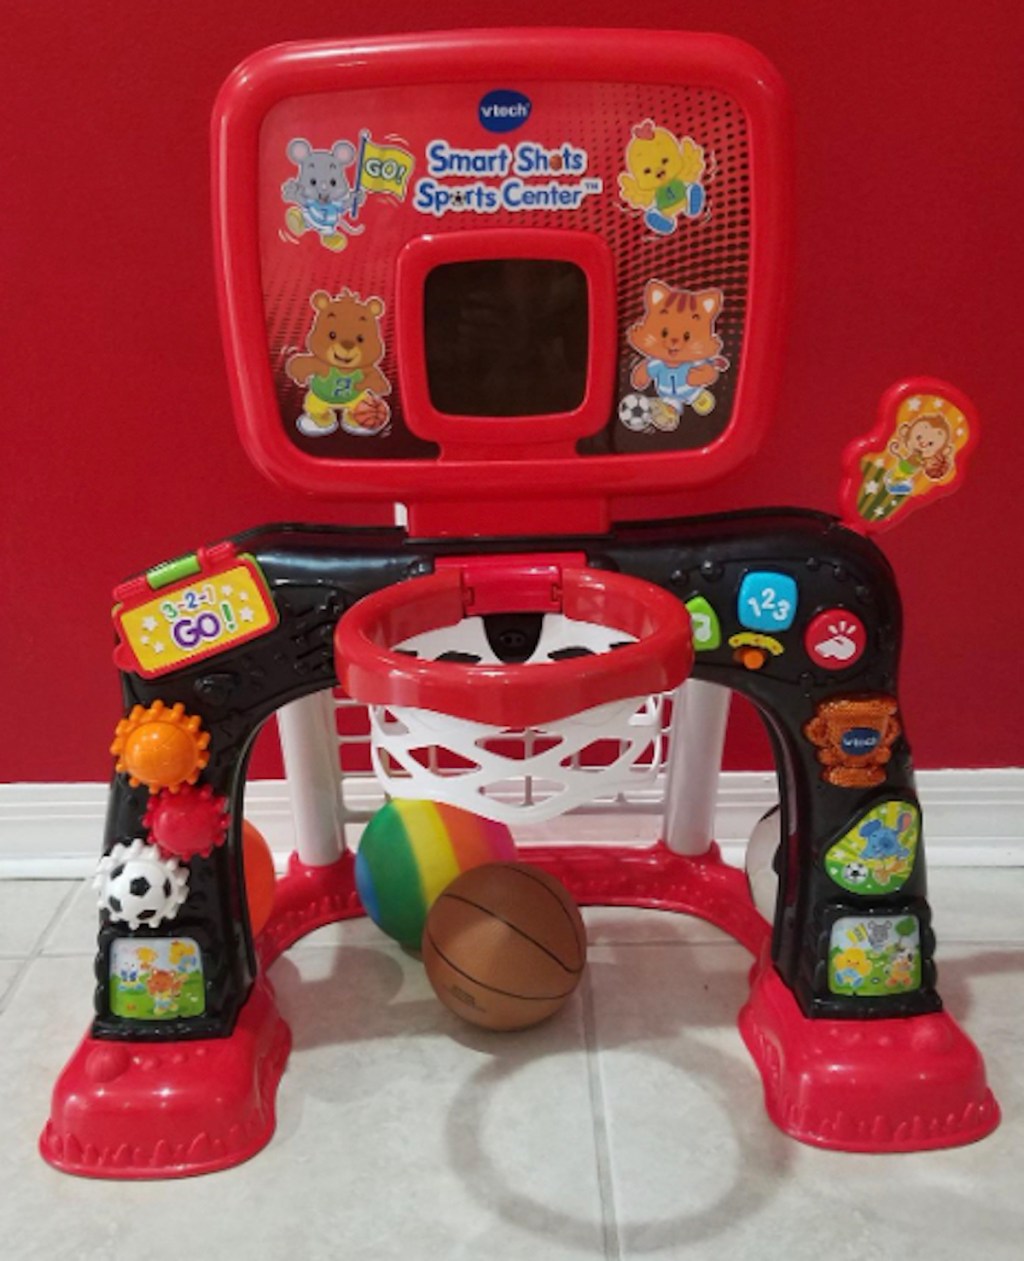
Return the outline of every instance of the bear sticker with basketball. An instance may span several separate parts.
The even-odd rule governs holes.
[[[674,431],[679,427],[687,406],[698,416],[706,416],[715,408],[715,398],[710,388],[729,367],[729,360],[722,355],[723,343],[715,328],[724,301],[722,291],[714,287],[696,291],[671,287],[658,279],[646,284],[643,297],[644,316],[629,328],[627,338],[630,347],[640,355],[630,371],[630,384],[636,392],[626,395],[619,404],[619,420],[628,428],[639,432]]]
[[[357,436],[383,435],[389,430],[391,411],[384,397],[392,387],[379,366],[386,350],[379,325],[386,306],[381,298],[373,296],[364,301],[346,288],[335,297],[318,289],[309,299],[314,315],[306,341],[308,353],[296,352],[287,361],[286,372],[293,382],[306,388],[302,411],[295,424],[301,435],[322,438],[339,430]]]

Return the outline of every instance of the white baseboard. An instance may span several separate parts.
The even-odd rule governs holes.
[[[917,784],[924,811],[927,853],[930,866],[1024,866],[1024,767],[974,770],[956,769],[917,772]],[[0,784],[0,878],[80,878],[92,873],[101,849],[108,790],[106,783]],[[715,829],[727,860],[737,861],[755,822],[776,801],[775,776],[765,772],[734,772],[721,774]],[[246,816],[264,834],[279,858],[283,860],[295,845],[287,786],[284,781],[251,781],[246,788]],[[601,822],[590,818],[559,821],[557,834],[549,824],[546,831],[562,839],[569,832],[583,840],[607,839],[615,824],[610,817]],[[654,839],[657,833],[657,813],[646,812],[633,839]]]

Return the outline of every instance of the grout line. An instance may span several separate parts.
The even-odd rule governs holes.
[[[52,951],[40,952],[37,958],[44,960],[59,960],[89,958],[93,958],[96,953],[95,942],[91,948],[73,949],[63,949]]]
[[[36,946],[32,957],[38,957],[54,934],[80,891],[82,882],[77,880],[72,882],[71,886],[54,912],[49,922],[37,940]]]
[[[697,948],[735,948],[746,949],[740,942],[726,934],[723,939],[664,938],[638,939],[627,939],[591,937],[587,945],[591,948],[666,948],[670,947]]]
[[[4,1014],[20,987],[30,965],[33,961],[30,957],[22,960],[22,966],[16,971],[6,989],[0,996],[0,1018]]]
[[[0,998],[0,1016],[4,1013],[19,990],[32,964],[41,957],[43,945],[62,918],[78,891],[79,883],[74,881],[53,912],[45,928],[37,937],[33,947],[24,959],[23,965],[18,971],[5,992]]]
[[[619,1233],[612,1172],[606,1107],[596,1026],[596,1013],[590,973],[586,970],[583,980],[582,1007],[588,1083],[595,1145],[596,1170],[601,1208],[602,1243],[605,1261],[622,1261],[622,1248]]]
[[[51,937],[80,890],[81,881],[75,880],[70,883],[70,887],[53,912],[46,926],[38,936],[34,947],[29,956],[33,959],[41,954],[46,943]]]

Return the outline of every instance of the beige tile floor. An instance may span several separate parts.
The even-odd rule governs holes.
[[[279,1097],[279,1128],[269,1147],[245,1166],[206,1178],[163,1183],[112,1183],[68,1178],[45,1166],[34,1150],[52,1082],[89,1020],[94,913],[87,887],[63,882],[0,882],[0,1260],[214,1258],[218,1261],[400,1261],[690,1258],[872,1261],[876,1258],[993,1261],[1024,1257],[1024,870],[946,871],[931,873],[943,998],[983,1048],[1004,1115],[1002,1127],[982,1144],[946,1152],[880,1157],[820,1152],[793,1142],[774,1129],[762,1111],[759,1081],[735,1029],[735,1015],[745,995],[748,956],[716,931],[695,921],[649,912],[589,911],[590,961],[585,984],[553,1022],[519,1035],[488,1036],[460,1023],[436,1002],[420,967],[363,921],[321,930],[277,962],[271,975],[297,1043]]]

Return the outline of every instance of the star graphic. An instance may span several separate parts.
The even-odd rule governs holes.
[[[251,607],[247,607],[240,610],[240,614],[239,615],[242,621],[251,622],[255,619],[255,612]]]
[[[871,480],[865,484],[865,491],[869,494],[875,494],[879,488],[879,483],[873,480]]]
[[[933,399],[932,404],[935,409],[941,410],[945,405],[945,400],[937,397]]]
[[[922,407],[922,399],[918,397],[915,397],[909,400],[908,405],[909,410],[916,412]]]
[[[233,587],[228,584],[221,586],[221,594],[226,597],[230,597],[233,593]]]
[[[147,631],[154,631],[158,625],[157,620],[151,616],[147,616],[142,619],[141,626]]]
[[[158,654],[163,653],[167,646],[161,641],[155,641],[152,646],[154,652]]]
[[[873,514],[875,517],[879,517],[883,516],[885,511],[884,507],[880,506],[875,508]]]
[[[246,603],[249,599],[248,593],[243,590],[239,594],[239,600]]]

